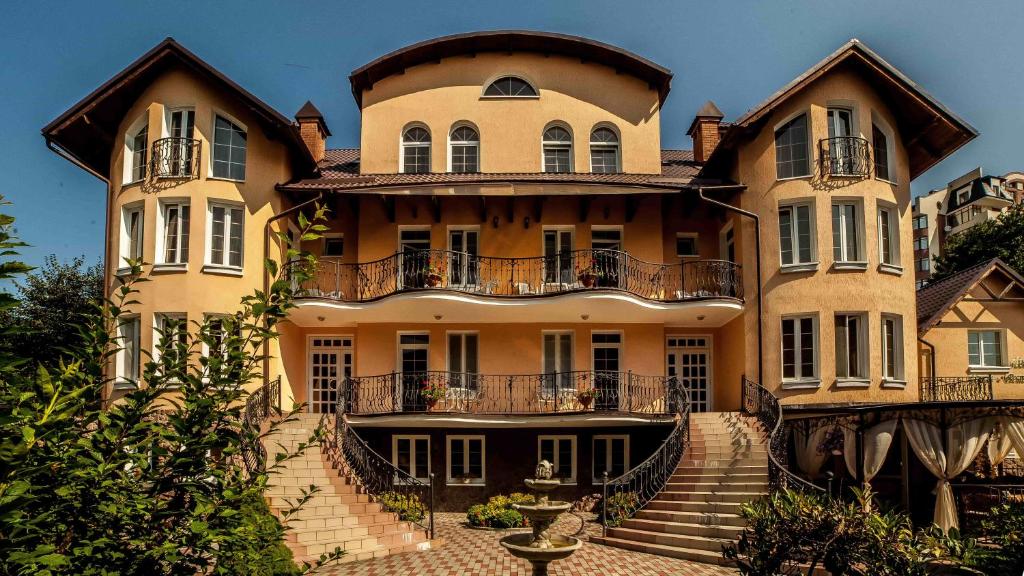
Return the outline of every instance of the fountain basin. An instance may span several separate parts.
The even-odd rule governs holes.
[[[582,546],[582,541],[574,537],[555,535],[549,537],[550,547],[544,548],[534,547],[535,542],[533,534],[527,533],[509,535],[501,538],[499,542],[504,547],[515,557],[522,558],[533,563],[546,563],[567,558]]]
[[[531,504],[513,504],[513,508],[520,512],[534,523],[535,519],[546,520],[552,520],[562,513],[566,512],[571,508],[572,504],[568,502],[558,501],[551,501],[546,503]]]

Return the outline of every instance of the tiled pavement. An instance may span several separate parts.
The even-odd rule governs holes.
[[[429,551],[404,553],[376,559],[325,567],[316,572],[317,576],[488,576],[509,575],[528,576],[532,573],[527,562],[513,558],[497,541],[511,531],[476,530],[465,526],[465,515],[458,513],[438,513],[436,519],[437,537],[445,541],[441,547]],[[737,574],[736,570],[587,543],[569,559],[549,564],[549,573],[555,576],[653,576],[657,575],[686,576],[716,576]],[[579,518],[564,514],[554,526],[552,532],[562,534],[573,534],[580,526]],[[600,525],[588,521],[586,534],[580,537],[584,539],[600,533]]]

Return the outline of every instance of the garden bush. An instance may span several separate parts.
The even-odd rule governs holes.
[[[401,521],[420,522],[426,515],[426,505],[422,503],[418,495],[412,494],[404,494],[397,492],[391,491],[380,494],[379,501],[385,511],[396,513]]]
[[[470,507],[467,512],[467,519],[471,526],[497,528],[515,528],[528,526],[529,522],[520,512],[514,509],[513,504],[532,504],[536,501],[533,496],[521,493],[513,493],[509,495],[497,495],[490,498],[486,504],[477,504]]]
[[[616,493],[608,497],[605,504],[606,522],[608,526],[616,527],[621,525],[623,521],[629,518],[639,507],[639,498],[634,491]]]

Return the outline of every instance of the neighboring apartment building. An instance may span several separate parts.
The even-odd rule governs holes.
[[[1024,173],[1011,172],[1001,176],[987,176],[979,167],[952,181],[945,186],[913,199],[913,230],[915,279],[919,288],[925,285],[932,275],[936,258],[942,254],[946,239],[950,236],[967,230],[981,223],[992,220],[1011,206],[1020,203],[1024,197]]]
[[[660,118],[671,88],[672,72],[625,50],[582,38],[537,32],[481,32],[434,39],[394,51],[352,72],[349,83],[361,117],[359,148],[329,148],[327,122],[310,102],[289,120],[169,38],[45,127],[51,148],[108,183],[106,273],[109,286],[127,256],[153,262],[152,282],[139,286],[138,304],[121,329],[127,346],[116,362],[111,397],[139,383],[139,351],[152,349],[156,327],[168,317],[196,320],[233,312],[240,298],[264,285],[263,257],[281,257],[266,230],[295,230],[296,207],[317,199],[331,208],[328,234],[304,246],[320,257],[317,277],[299,290],[300,300],[272,350],[266,378],[281,378],[286,404],[305,401],[314,414],[344,410],[347,423],[378,453],[415,481],[436,480],[438,507],[459,510],[494,493],[519,490],[540,457],[552,461],[566,486],[555,496],[569,499],[599,491],[604,471],[614,478],[658,452],[678,421],[673,385],[685,384],[692,412],[740,410],[743,378],[760,382],[788,408],[914,403],[919,400],[911,181],[976,136],[975,130],[854,39],[732,123],[710,102],[697,113],[689,130],[694,150],[663,150]]]

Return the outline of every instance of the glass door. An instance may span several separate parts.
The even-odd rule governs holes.
[[[430,265],[430,229],[414,229],[412,230],[401,230],[399,239],[400,265],[399,277],[401,288],[422,288],[426,286],[427,269]]]
[[[339,380],[350,378],[352,374],[352,338],[319,336],[310,339],[308,348],[309,362],[309,400],[310,410],[314,413],[335,413]]]
[[[479,230],[449,230],[449,286],[459,287],[465,289],[479,287],[479,263],[478,258]]]
[[[622,337],[620,333],[592,333],[592,356],[594,375],[594,386],[597,392],[595,399],[595,410],[615,411],[620,409],[621,389],[621,347]]]
[[[429,334],[400,334],[399,339],[399,356],[400,372],[398,376],[397,394],[402,411],[425,411],[426,403],[421,393],[422,389],[430,383],[428,371]]]
[[[576,392],[573,383],[573,334],[569,332],[560,332],[558,333],[544,333],[543,338],[543,355],[544,375],[542,393],[545,399],[554,399],[560,392]]]
[[[829,145],[829,153],[832,170],[830,174],[853,174],[853,144],[849,138],[852,134],[852,111],[844,108],[830,108],[827,112],[828,127],[830,140]]]
[[[698,337],[669,337],[667,344],[667,375],[671,378],[677,378],[688,392],[691,412],[705,412],[710,411],[712,406],[711,391],[710,352],[710,338],[702,336]]]
[[[180,176],[192,175],[192,141],[194,134],[195,111],[191,109],[182,109],[170,111],[169,126],[170,137],[175,138],[170,153],[170,165],[171,175]]]
[[[622,251],[622,229],[593,229],[591,241],[593,264],[598,270],[597,286],[606,287],[622,287],[625,280],[624,270],[625,264]],[[585,266],[589,263],[581,263],[581,266]]]
[[[572,260],[573,248],[573,230],[544,230],[544,283],[549,284],[556,284],[571,285],[575,283],[573,264]]]

